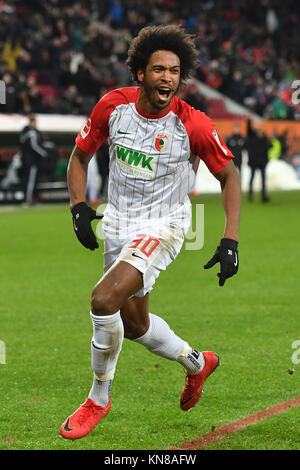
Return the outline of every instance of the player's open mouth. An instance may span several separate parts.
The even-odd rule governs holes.
[[[161,100],[165,101],[169,98],[169,94],[170,96],[172,90],[169,88],[159,87],[158,89],[157,87],[157,92]]]

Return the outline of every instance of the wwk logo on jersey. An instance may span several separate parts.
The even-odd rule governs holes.
[[[116,153],[117,163],[120,168],[125,172],[132,175],[145,180],[153,180],[155,176],[156,172],[157,162],[157,157],[148,155],[138,151],[132,150],[122,146],[116,145]]]
[[[169,134],[161,132],[157,132],[155,135],[155,140],[154,145],[157,151],[158,150],[160,152],[168,150],[170,143],[171,138],[171,134]]]

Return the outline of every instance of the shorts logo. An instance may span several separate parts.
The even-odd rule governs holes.
[[[89,133],[91,129],[91,119],[89,118],[87,122],[81,131],[81,135],[83,139],[86,138]]]
[[[169,147],[171,138],[171,135],[166,133],[161,132],[157,132],[155,135],[155,140],[154,145],[157,151],[158,150],[159,152],[166,151],[167,151]]]
[[[153,180],[156,174],[157,160],[156,156],[147,155],[141,152],[130,149],[117,145],[116,146],[116,158],[118,166],[125,172],[130,174],[136,177],[146,180]]]

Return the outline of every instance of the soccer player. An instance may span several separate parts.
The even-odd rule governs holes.
[[[75,232],[80,242],[92,251],[99,246],[90,224],[93,219],[101,217],[85,201],[86,174],[89,160],[103,142],[108,138],[110,155],[108,203],[103,220],[104,242],[104,275],[94,287],[91,296],[91,316],[93,327],[91,350],[93,381],[87,400],[61,425],[60,433],[64,438],[76,439],[87,435],[111,409],[111,386],[124,337],[143,345],[151,352],[179,363],[186,369],[186,383],[180,397],[180,408],[186,411],[196,404],[201,396],[204,382],[219,364],[218,355],[212,351],[199,352],[177,335],[161,317],[148,311],[149,294],[158,276],[178,255],[191,221],[191,205],[188,195],[194,183],[193,160],[201,158],[220,182],[225,216],[225,230],[215,253],[205,268],[220,263],[219,284],[224,286],[225,280],[238,271],[238,232],[240,208],[240,188],[239,177],[232,160],[233,156],[218,134],[212,121],[203,113],[191,107],[176,96],[179,86],[196,65],[197,51],[192,37],[177,25],[144,27],[132,42],[128,54],[127,64],[138,85],[111,91],[101,98],[94,108],[85,126],[78,135],[69,163],[68,176],[71,209]]]

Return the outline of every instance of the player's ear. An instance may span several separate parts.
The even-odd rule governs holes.
[[[139,83],[143,82],[144,78],[144,70],[140,69],[137,72],[137,79]]]

